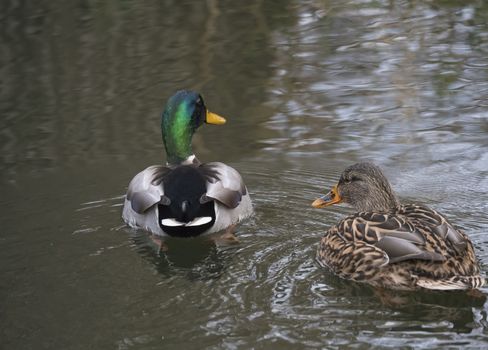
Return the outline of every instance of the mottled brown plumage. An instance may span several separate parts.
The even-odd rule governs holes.
[[[480,275],[480,271],[472,243],[464,232],[454,227],[443,215],[425,206],[413,204],[401,205],[386,178],[376,165],[369,163],[359,163],[349,167],[343,172],[337,185],[326,195],[316,200],[312,205],[319,208],[338,203],[348,203],[360,212],[347,217],[329,229],[321,240],[317,254],[317,261],[342,278],[368,283],[374,286],[406,290],[420,289],[453,290],[478,288],[484,285],[485,279]]]

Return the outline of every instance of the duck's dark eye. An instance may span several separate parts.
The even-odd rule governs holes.
[[[350,177],[345,177],[341,180],[345,183],[348,184],[352,182],[359,181],[360,179],[358,177],[354,176]]]
[[[204,106],[203,101],[201,97],[198,97],[196,101],[195,102],[195,108],[193,114],[193,118],[198,126],[202,124],[205,120],[206,116],[206,110]]]

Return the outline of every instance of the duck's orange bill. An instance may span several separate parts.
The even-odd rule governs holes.
[[[335,204],[341,203],[342,199],[337,190],[337,185],[335,185],[327,194],[315,200],[311,205],[315,208],[321,208]]]
[[[206,117],[205,122],[209,124],[221,125],[226,123],[226,119],[215,113],[211,112],[207,110],[206,113]]]

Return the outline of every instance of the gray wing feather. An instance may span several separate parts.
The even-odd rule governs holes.
[[[466,239],[456,230],[448,223],[444,221],[442,224],[434,228],[435,232],[443,238],[448,240],[452,243],[455,250],[460,254],[466,250],[467,244]]]
[[[133,210],[139,214],[143,213],[157,203],[162,202],[167,202],[168,199],[164,196],[164,190],[161,181],[157,181],[168,169],[163,166],[150,166],[135,176],[131,181],[128,188],[127,199],[130,203]]]
[[[412,204],[410,205],[405,205],[404,208],[405,215],[414,219],[419,220],[425,225],[429,226],[432,230],[434,232],[443,239],[451,243],[458,254],[463,254],[467,247],[468,243],[466,237],[453,227],[445,217],[436,211],[428,207]]]
[[[134,211],[140,214],[144,213],[148,209],[160,201],[160,197],[155,193],[148,191],[143,191],[139,192],[134,192],[130,200],[131,206]]]
[[[389,236],[385,236],[378,241],[375,245],[376,247],[381,249],[386,252],[389,258],[389,262],[393,263],[413,259],[425,260],[432,261],[444,261],[447,259],[440,254],[434,252],[430,252],[422,249],[416,245],[406,240],[400,238]]]
[[[203,164],[200,167],[201,172],[203,173],[207,181],[207,192],[201,199],[202,203],[211,199],[215,200],[230,208],[236,208],[241,201],[243,195],[247,193],[246,187],[239,173],[231,167],[223,163],[217,162],[213,162],[209,163]]]
[[[400,216],[393,214],[382,214],[358,213],[353,219],[345,220],[347,226],[354,234],[354,238],[365,240],[370,244],[384,251],[389,256],[389,263],[394,263],[409,260],[446,261],[446,259],[443,255],[438,253],[429,251],[425,249],[426,241],[424,237],[409,220]]]

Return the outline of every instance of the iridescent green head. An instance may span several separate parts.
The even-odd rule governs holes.
[[[219,125],[225,123],[225,119],[217,114],[208,111],[201,95],[193,91],[186,90],[182,90],[175,93],[167,102],[164,110],[162,114],[161,126],[162,132],[162,136],[166,151],[168,164],[179,164],[184,162],[193,155],[191,144],[193,133],[204,123],[215,124]]]

